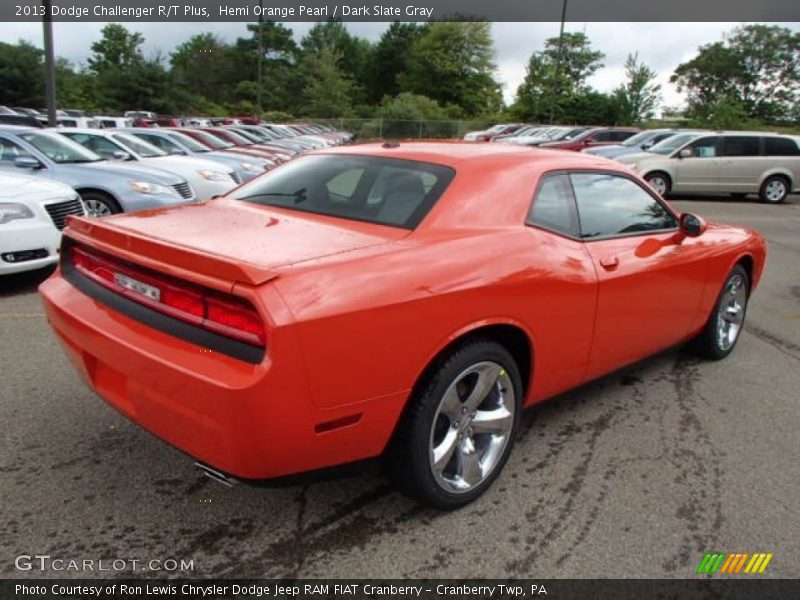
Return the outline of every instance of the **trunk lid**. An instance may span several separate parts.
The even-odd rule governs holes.
[[[257,285],[274,278],[278,269],[302,262],[395,241],[409,234],[406,230],[250,204],[223,198],[212,201],[118,215],[101,219],[71,218],[67,232],[70,237],[144,264],[158,263],[164,271],[183,271],[233,282],[237,281]]]

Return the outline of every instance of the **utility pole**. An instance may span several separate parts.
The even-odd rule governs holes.
[[[44,10],[43,19],[43,35],[45,58],[45,90],[48,124],[51,127],[56,127],[57,123],[56,108],[55,60],[53,37],[51,6],[51,0],[42,0],[42,5]]]
[[[560,69],[562,60],[563,50],[563,38],[567,5],[567,0],[563,0],[561,20],[555,69],[555,85],[551,102],[549,123],[553,124],[554,121],[555,107],[559,90]]]
[[[261,120],[263,112],[262,103],[262,90],[263,68],[263,56],[264,52],[263,43],[263,0],[259,0],[258,31],[258,50],[257,73],[257,108],[259,121]]]

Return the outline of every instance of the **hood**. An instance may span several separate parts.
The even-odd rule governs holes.
[[[142,164],[152,167],[181,173],[183,172],[204,170],[221,172],[225,174],[229,174],[233,171],[229,167],[223,166],[215,162],[191,156],[177,156],[167,155],[169,156],[144,158],[139,159]]]
[[[636,152],[622,156],[621,155],[619,162],[622,162],[624,164],[632,164],[641,162],[652,159],[665,159],[669,157],[666,155],[662,155],[653,153],[645,152]]]
[[[221,198],[207,202],[121,214],[97,220],[75,219],[70,222],[70,229],[79,239],[85,235],[89,239],[156,260],[164,260],[167,255],[172,265],[197,272],[223,266],[229,277],[237,277],[251,284],[260,284],[274,277],[277,268],[394,241],[409,235],[406,230],[322,217],[259,206],[231,199]]]
[[[152,168],[141,163],[103,162],[96,163],[74,164],[66,164],[56,165],[57,169],[75,168],[86,169],[91,169],[95,171],[94,177],[102,178],[105,175],[123,177],[127,180],[133,179],[173,186],[177,184],[186,183],[183,178],[175,174],[160,169]]]
[[[27,200],[50,200],[56,198],[65,199],[75,197],[75,191],[68,185],[43,178],[9,173],[0,173],[0,200],[7,201],[23,202]]]
[[[589,154],[608,157],[612,156],[616,156],[618,152],[624,151],[627,147],[617,144],[605,146],[585,149],[581,152]]]

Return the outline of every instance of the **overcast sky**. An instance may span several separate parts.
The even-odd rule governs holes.
[[[698,46],[722,39],[722,34],[735,28],[737,23],[567,23],[566,31],[585,31],[595,48],[605,53],[604,66],[591,78],[591,84],[600,91],[609,92],[624,79],[624,61],[629,52],[635,52],[658,73],[662,89],[662,104],[670,106],[682,105],[683,99],[668,81],[675,67],[695,55]],[[545,39],[558,35],[559,23],[492,23],[496,53],[497,77],[503,83],[506,102],[511,102],[517,87],[524,77],[527,60],[532,52],[542,49]],[[146,40],[144,51],[148,55],[157,51],[168,54],[174,46],[199,32],[212,31],[224,40],[232,41],[246,32],[245,23],[128,23],[125,27],[141,32]],[[62,56],[77,64],[85,62],[92,42],[99,38],[103,23],[56,23],[54,36],[57,55]],[[41,46],[41,26],[37,23],[0,23],[0,41],[14,42],[22,38]],[[346,23],[351,33],[376,41],[387,27],[387,23]],[[298,41],[314,23],[288,23]],[[800,22],[781,25],[800,31]]]

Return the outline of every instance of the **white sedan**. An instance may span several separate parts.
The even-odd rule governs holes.
[[[144,166],[156,168],[176,174],[186,179],[193,189],[198,200],[205,200],[216,196],[223,195],[238,185],[236,176],[231,168],[222,164],[194,157],[171,155],[148,143],[130,134],[116,131],[68,128],[64,128],[57,131],[107,159],[125,161],[136,161]]]
[[[0,275],[33,270],[58,262],[61,232],[69,215],[85,215],[85,208],[80,198],[73,188],[65,184],[27,175],[0,173]]]

